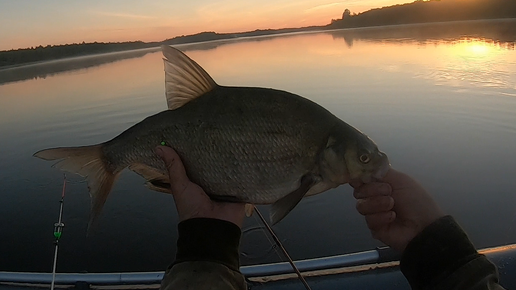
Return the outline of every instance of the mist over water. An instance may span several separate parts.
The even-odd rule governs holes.
[[[286,90],[313,100],[371,137],[388,156],[394,167],[415,177],[428,189],[446,212],[455,216],[478,248],[516,243],[516,149],[516,81],[515,20],[500,21],[399,27],[341,30],[215,42],[179,46],[221,85],[256,86]],[[0,242],[0,271],[51,271],[53,255],[53,225],[57,221],[63,175],[49,163],[32,157],[33,152],[49,147],[89,145],[106,141],[148,116],[166,109],[162,55],[157,49],[47,63],[0,71],[0,213],[0,229],[4,233]],[[129,171],[124,171],[109,197],[99,221],[99,225],[90,236],[86,236],[90,202],[86,184],[81,177],[69,174],[63,219],[66,224],[60,245],[58,272],[146,271],[164,270],[175,255],[177,217],[172,197],[145,189],[142,178]],[[346,185],[304,200],[274,229],[294,259],[300,259],[372,249],[381,244],[372,239],[363,219],[356,211],[351,188]],[[241,258],[244,265],[281,260],[257,217],[247,218],[243,233]],[[268,214],[268,206],[259,206],[263,213]]]

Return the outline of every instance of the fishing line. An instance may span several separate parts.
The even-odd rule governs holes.
[[[258,259],[263,258],[272,253],[276,255],[280,259],[284,258],[275,242],[272,239],[265,228],[265,226],[261,225],[261,221],[256,215],[252,215],[253,220],[260,224],[258,226],[252,227],[247,228],[242,230],[243,239],[245,239],[246,234],[250,234],[254,230],[259,230],[267,240],[270,247],[263,253],[255,255],[248,253],[244,250],[241,253],[242,256],[247,258],[254,259]]]
[[[59,240],[61,236],[63,227],[64,227],[64,223],[62,223],[62,218],[63,210],[66,185],[67,179],[66,181],[66,176],[64,173],[63,178],[63,182],[62,193],[60,203],[60,208],[58,222],[54,224],[55,250],[53,264],[52,278],[51,285],[51,290],[55,289],[54,288],[56,271],[57,261],[58,252]]]
[[[308,284],[297,267],[284,247],[281,242],[272,229],[268,224],[257,207],[253,205],[255,211],[258,215],[262,222],[265,226],[271,235],[275,242],[288,260],[294,270],[301,281],[304,285],[307,290],[311,290],[310,286]]]

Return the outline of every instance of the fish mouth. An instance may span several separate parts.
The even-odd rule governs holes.
[[[380,151],[378,154],[381,158],[380,165],[377,171],[372,174],[372,177],[376,179],[377,180],[381,180],[384,178],[388,171],[391,167],[390,163],[386,154]]]

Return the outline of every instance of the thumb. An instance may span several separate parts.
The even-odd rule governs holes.
[[[183,164],[179,156],[175,150],[169,147],[163,146],[157,146],[155,150],[156,153],[164,162],[168,172],[170,183],[171,191],[173,195],[181,195],[185,190],[190,182],[189,178],[187,177],[185,169]]]

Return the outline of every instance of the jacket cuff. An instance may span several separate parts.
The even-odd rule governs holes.
[[[220,263],[235,271],[239,271],[239,247],[241,232],[240,228],[236,225],[230,222],[218,219],[204,218],[194,218],[183,221],[178,224],[178,229],[179,237],[177,243],[177,250],[175,264],[187,261],[208,261]]]
[[[402,255],[400,264],[400,268],[413,289],[421,289],[438,283],[463,265],[480,256],[465,233],[451,216],[446,216],[439,219],[428,226],[409,243]]]

